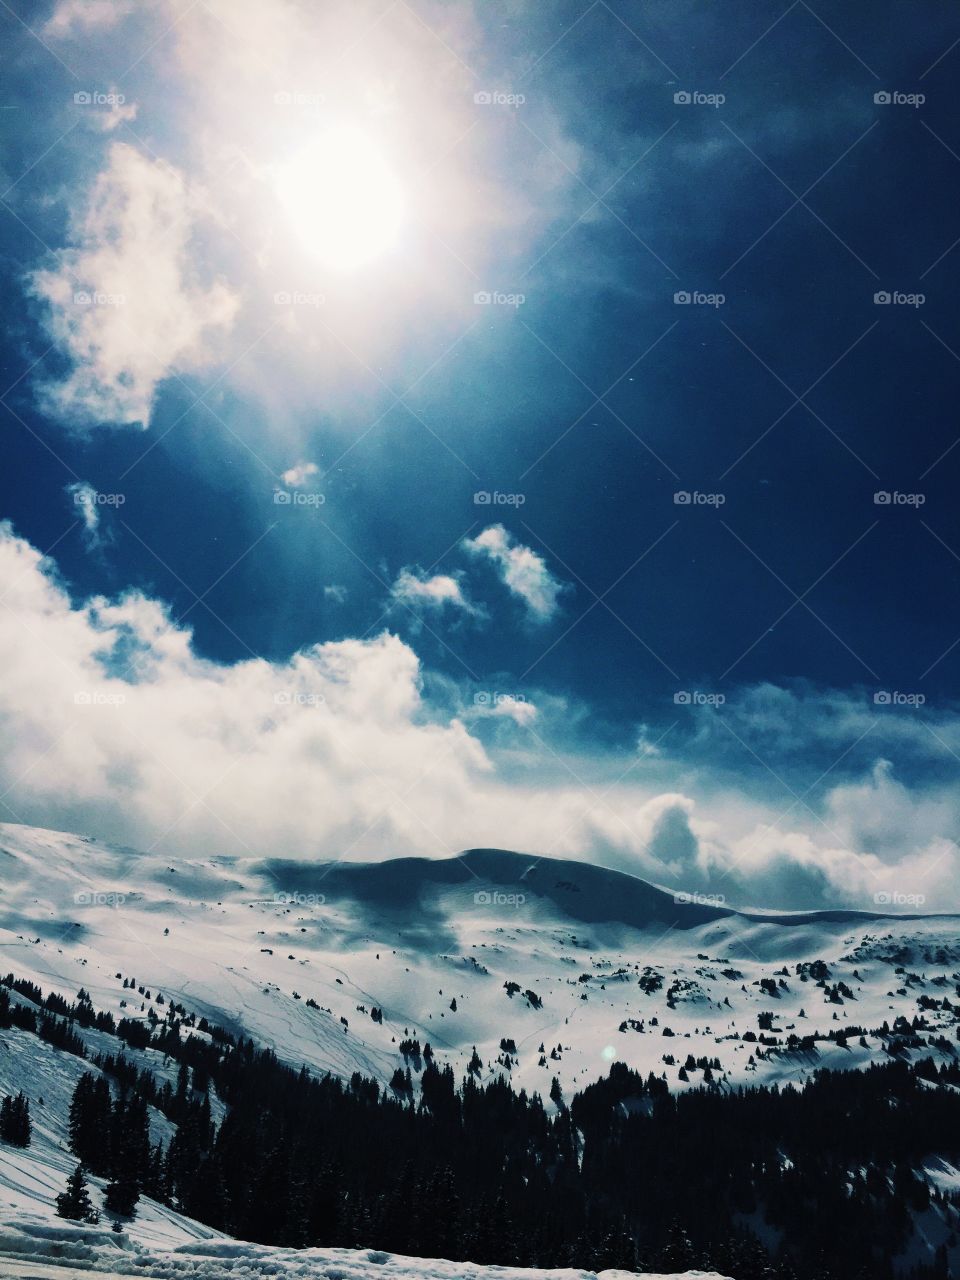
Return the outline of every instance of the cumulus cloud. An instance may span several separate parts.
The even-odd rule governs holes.
[[[565,586],[554,578],[542,557],[527,546],[515,541],[501,524],[490,526],[473,539],[466,539],[462,545],[471,554],[487,558],[494,566],[501,580],[511,593],[523,602],[529,618],[537,623],[546,623],[555,616],[559,608],[559,598]]]
[[[301,488],[320,476],[320,470],[316,463],[306,461],[299,461],[281,474],[281,481],[286,485],[292,488]]]
[[[110,29],[134,10],[133,0],[60,0],[44,27],[44,34],[50,37],[61,38],[89,32]]]
[[[136,593],[73,605],[35,550],[0,525],[0,578],[8,593],[0,624],[0,658],[7,676],[0,699],[4,763],[0,765],[3,817],[100,831],[114,838],[172,848],[206,847],[336,854],[354,846],[383,853],[397,847],[449,852],[434,826],[450,827],[445,814],[468,804],[472,788],[491,768],[483,748],[456,718],[434,723],[421,699],[418,657],[394,635],[319,645],[281,664],[252,660],[227,667],[204,661],[194,653],[189,632],[174,625],[162,604]]]
[[[199,203],[178,171],[160,162],[146,159],[130,146],[116,142],[110,146],[107,165],[94,182],[89,200],[71,228],[75,246],[57,251],[49,264],[33,273],[29,281],[32,294],[44,303],[46,329],[73,366],[64,379],[44,387],[45,404],[57,415],[78,423],[147,424],[156,389],[164,377],[202,367],[210,355],[208,341],[230,328],[239,303],[224,283],[200,284],[194,275],[188,250],[199,216]]]
[[[391,589],[391,599],[402,605],[439,612],[447,607],[473,614],[478,611],[465,595],[459,577],[443,574],[428,575],[419,571],[405,568],[398,575]]]
[[[856,782],[837,785],[803,824],[727,785],[713,795],[657,785],[657,779],[604,782],[597,757],[560,758],[551,776],[540,749],[523,750],[513,729],[502,753],[480,742],[479,730],[513,722],[548,740],[551,714],[525,700],[461,694],[459,704],[428,698],[422,668],[413,647],[391,634],[319,644],[282,661],[248,660],[224,666],[198,656],[188,630],[172,621],[164,604],[137,592],[73,604],[51,564],[6,525],[0,525],[0,668],[0,817],[87,832],[137,847],[196,854],[198,850],[311,857],[379,857],[409,853],[443,856],[469,846],[497,846],[600,862],[684,891],[720,894],[733,904],[795,909],[837,905],[886,906],[919,895],[928,911],[957,909],[960,860],[950,833],[960,823],[960,802],[948,792],[920,795],[902,786],[884,763]],[[868,820],[872,807],[899,809],[896,849],[871,835]],[[674,762],[652,760],[649,769],[670,772]]]

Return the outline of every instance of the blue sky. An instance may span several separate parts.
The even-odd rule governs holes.
[[[667,882],[780,907],[922,894],[936,910],[955,905],[959,531],[956,521],[960,140],[954,88],[960,21],[937,4],[650,4],[297,4],[13,2],[0,15],[10,62],[3,93],[4,462],[0,482],[11,694],[3,707],[7,818],[78,827],[144,845],[351,857],[496,844],[597,859]]]

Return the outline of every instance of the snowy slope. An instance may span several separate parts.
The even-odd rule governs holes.
[[[610,1270],[593,1273],[570,1269],[545,1270],[487,1266],[400,1256],[372,1250],[320,1249],[295,1250],[267,1247],[233,1241],[215,1241],[187,1244],[168,1251],[140,1247],[99,1228],[64,1226],[48,1228],[0,1227],[0,1275],[33,1280],[66,1280],[67,1268],[90,1271],[109,1280],[132,1275],[173,1280],[249,1280],[269,1274],[280,1280],[485,1280],[494,1275],[500,1280],[665,1280],[662,1276]],[[714,1273],[692,1271],[673,1275],[670,1280],[725,1280]]]
[[[71,997],[84,985],[97,1008],[128,1016],[145,1010],[148,1001],[124,989],[118,973],[224,1024],[272,1045],[289,1061],[348,1075],[357,1069],[386,1082],[399,1063],[398,1042],[418,1037],[461,1074],[475,1044],[488,1071],[509,1070],[516,1085],[546,1094],[555,1075],[568,1095],[619,1059],[643,1071],[665,1072],[673,1088],[692,1087],[676,1075],[687,1054],[718,1058],[729,1082],[801,1078],[817,1065],[858,1067],[885,1055],[888,1041],[877,1035],[791,1054],[781,1050],[751,1063],[756,1046],[732,1036],[759,1032],[759,1015],[772,1015],[770,1034],[781,1040],[858,1024],[869,1030],[918,1013],[921,1000],[956,1000],[960,966],[960,920],[955,917],[885,917],[842,911],[789,916],[740,913],[710,904],[676,902],[672,894],[627,875],[587,865],[483,849],[441,861],[402,859],[373,864],[329,864],[213,858],[175,862],[57,832],[0,824],[0,968]],[[832,1002],[814,980],[802,981],[794,968],[817,959],[827,962],[830,986],[843,981],[850,994]],[[923,1041],[956,1036],[955,1014],[927,1009]],[[515,1042],[508,1067],[499,1064],[501,1039]],[[4,1088],[8,1057],[0,1053],[0,1088]]]

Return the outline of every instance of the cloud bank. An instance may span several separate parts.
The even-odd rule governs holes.
[[[871,907],[877,894],[920,894],[929,910],[957,908],[960,864],[950,833],[960,818],[955,787],[922,794],[903,785],[882,761],[865,777],[833,787],[815,813],[762,802],[731,785],[680,789],[656,784],[684,762],[662,756],[642,783],[612,775],[609,760],[561,742],[562,708],[465,689],[442,701],[425,695],[426,675],[413,648],[391,633],[319,644],[278,663],[255,659],[224,666],[196,655],[189,631],[173,622],[163,604],[137,592],[73,604],[51,564],[6,525],[0,525],[0,660],[6,677],[0,690],[0,812],[4,819],[84,831],[139,847],[201,855],[217,852],[344,858],[416,853],[442,857],[466,847],[494,845],[598,861],[688,891],[721,894],[730,901],[796,909],[845,903]],[[957,732],[956,715],[938,722],[938,731]],[[551,777],[541,769],[545,753],[558,762]],[[486,731],[509,738],[485,741]]]

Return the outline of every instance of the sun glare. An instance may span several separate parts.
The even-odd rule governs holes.
[[[398,178],[369,136],[354,127],[342,126],[327,130],[279,167],[275,179],[278,199],[304,248],[331,269],[348,272],[362,268],[395,246],[403,222],[404,200]]]

